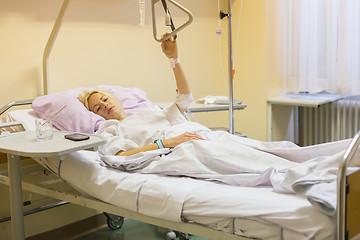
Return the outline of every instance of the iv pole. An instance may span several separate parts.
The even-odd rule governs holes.
[[[233,79],[234,75],[233,70],[233,60],[232,33],[232,7],[231,9],[232,1],[228,0],[228,13],[226,14],[222,11],[220,11],[220,19],[222,19],[225,17],[229,18],[228,19],[228,40],[229,60],[228,66],[229,70],[229,90],[228,88],[229,94],[228,92],[229,98],[229,133],[234,134],[234,119],[233,112],[234,114],[233,97]]]

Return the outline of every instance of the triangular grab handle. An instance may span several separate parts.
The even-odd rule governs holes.
[[[175,29],[170,33],[163,38],[158,38],[157,35],[156,22],[155,5],[159,0],[151,0],[152,11],[152,15],[153,33],[154,39],[159,42],[162,42],[168,39],[173,36],[174,36],[180,31],[192,23],[193,19],[193,16],[191,12],[187,9],[181,5],[176,2],[172,0],[165,0],[174,5],[187,14],[189,18],[188,21],[179,27]]]

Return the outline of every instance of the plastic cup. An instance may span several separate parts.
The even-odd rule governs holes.
[[[37,119],[35,120],[36,130],[36,134],[37,140],[41,141],[48,140],[52,139],[53,135],[53,128],[50,120],[46,122],[46,120],[42,119]]]

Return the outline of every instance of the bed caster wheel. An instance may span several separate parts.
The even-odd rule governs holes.
[[[189,240],[190,239],[190,235],[186,233],[181,233],[183,232],[179,233],[179,240]]]
[[[124,218],[120,216],[115,215],[107,213],[104,212],[104,213],[107,218],[107,223],[108,227],[112,230],[116,230],[121,228],[124,222]]]
[[[179,240],[189,240],[190,239],[190,235],[186,233],[180,232],[179,235]]]
[[[167,232],[165,237],[166,239],[167,240],[176,240],[176,236],[175,232],[171,231],[170,231],[168,232]]]

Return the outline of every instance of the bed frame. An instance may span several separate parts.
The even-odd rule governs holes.
[[[27,181],[25,174],[22,183],[22,188],[27,191],[39,194],[71,203],[119,216],[136,220],[142,222],[173,230],[211,239],[227,240],[238,239],[245,239],[243,237],[211,229],[201,225],[193,223],[177,223],[144,215],[122,208],[110,204],[82,194],[78,192],[56,175],[52,174],[51,178],[47,183],[52,183],[45,185],[35,180]],[[360,234],[360,228],[357,226],[360,219],[360,170],[347,175],[346,170],[348,165],[354,156],[360,144],[360,130],[354,138],[344,155],[342,161],[339,166],[337,181],[338,186],[337,193],[337,239],[340,240],[350,239]],[[0,115],[10,108],[15,106],[22,105],[31,104],[31,100],[26,101],[12,102],[0,109]],[[10,186],[9,178],[7,172],[0,174],[0,183]],[[45,171],[41,165],[35,165],[27,168],[24,172]]]

